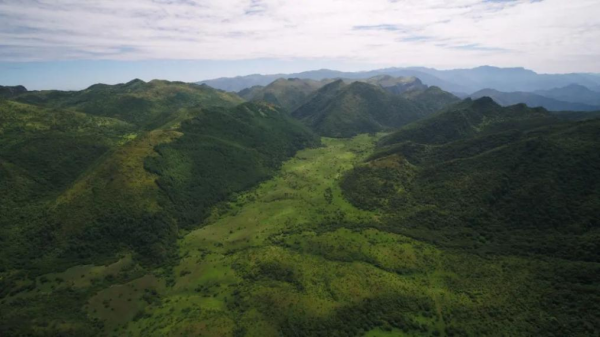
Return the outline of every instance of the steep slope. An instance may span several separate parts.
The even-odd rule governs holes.
[[[0,105],[0,162],[3,216],[0,220],[4,248],[0,256],[1,267],[9,269],[51,270],[76,264],[105,261],[121,251],[133,252],[136,260],[148,264],[162,263],[175,251],[173,244],[178,228],[199,225],[215,204],[273,174],[280,163],[301,148],[318,144],[318,138],[282,111],[268,104],[246,104],[236,108],[181,108],[173,119],[151,131],[140,131],[138,127],[113,118],[99,117],[70,110],[49,109],[5,100]],[[219,105],[229,105],[229,100],[223,100]],[[46,105],[60,104],[47,100]],[[155,97],[159,101],[167,98]]]
[[[544,110],[528,108],[522,105],[501,108],[487,97],[476,101],[467,100],[439,114],[407,126],[380,141],[378,151],[365,166],[358,169],[345,180],[347,196],[357,204],[371,208],[383,207],[390,213],[389,226],[403,225],[412,235],[454,244],[477,244],[472,240],[483,235],[487,244],[481,249],[515,251],[521,253],[539,253],[568,258],[599,261],[600,255],[583,247],[598,244],[593,234],[597,229],[600,200],[600,177],[596,168],[600,167],[599,147],[600,121],[573,123],[561,122]],[[419,222],[432,224],[418,227],[411,225],[419,217]],[[432,206],[426,208],[410,206],[419,204]],[[479,234],[472,238],[464,235],[475,232]],[[537,238],[527,240],[532,234]]]
[[[248,101],[252,99],[255,95],[259,94],[265,87],[266,86],[257,85],[249,88],[246,88],[242,90],[237,93],[238,95],[239,96]]]
[[[421,82],[418,78],[414,77],[394,77],[387,75],[381,75],[373,77],[361,81],[371,84],[379,86],[385,90],[393,94],[401,94],[406,92],[417,91],[425,91],[428,87]]]
[[[203,111],[194,118],[182,123],[180,130],[184,135],[171,143],[161,145],[156,148],[159,156],[148,158],[145,163],[145,168],[159,177],[157,183],[163,192],[162,205],[171,211],[181,227],[195,225],[209,214],[211,205],[223,200],[233,192],[240,192],[273,175],[281,162],[295,154],[300,149],[317,145],[320,141],[301,124],[289,117],[287,112],[278,107],[268,103],[257,102],[244,104],[232,109],[208,109]]]
[[[559,122],[545,110],[540,108],[529,108],[522,104],[504,108],[497,104],[491,98],[485,97],[474,101],[469,99],[453,105],[429,118],[424,119],[408,125],[382,139],[380,143],[382,146],[391,145],[406,141],[411,141],[424,144],[440,144],[472,137],[481,134],[487,134],[512,129],[529,128]]]
[[[490,97],[501,105],[506,106],[522,103],[532,107],[542,107],[551,111],[592,111],[599,110],[600,107],[577,103],[566,102],[560,101],[533,93],[523,92],[502,92],[491,89],[485,89],[472,94],[470,97],[476,99],[483,97]]]
[[[111,85],[97,84],[81,91],[66,92],[58,91],[51,91],[29,92],[14,98],[21,102],[56,108],[65,108],[74,109],[91,115],[116,118],[150,130],[166,123],[171,120],[176,118],[180,109],[201,105],[205,107],[216,106],[233,106],[244,101],[237,95],[216,90],[209,87],[183,83],[154,80],[148,83],[136,79],[124,84]]]
[[[330,137],[348,137],[362,133],[369,133],[396,128],[431,114],[434,107],[426,103],[425,97],[431,98],[435,96],[434,91],[425,90],[418,94],[414,93],[410,99],[400,95],[392,94],[380,87],[359,81],[346,85],[342,80],[329,84],[312,95],[305,104],[293,112],[292,115],[322,135]]]
[[[539,95],[566,102],[578,103],[583,104],[596,106],[600,107],[600,92],[593,91],[584,86],[576,84],[572,84],[564,87],[547,90],[543,90],[535,91],[534,93]]]
[[[4,206],[15,203],[21,205],[35,202],[65,187],[76,178],[86,168],[111,149],[126,141],[135,130],[134,126],[122,121],[110,118],[90,116],[79,112],[45,108],[11,101],[0,101],[0,166],[5,173],[0,176],[1,186],[0,203]]]
[[[334,80],[324,80],[320,81],[308,80],[304,80],[296,78],[290,78],[288,79],[279,79],[264,87],[256,87],[240,92],[241,96],[250,101],[263,101],[278,105],[289,111],[293,111],[304,103],[308,96],[325,85],[332,82]]]
[[[449,106],[460,101],[460,99],[454,95],[439,88],[440,87],[431,86],[424,89],[405,91],[402,96],[420,105],[424,110],[428,111],[432,111],[436,112]]]

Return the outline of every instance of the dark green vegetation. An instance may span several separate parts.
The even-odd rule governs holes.
[[[318,139],[281,109],[268,104],[258,103],[247,103],[230,110],[220,109],[208,109],[201,112],[194,118],[183,122],[179,130],[184,134],[176,141],[156,147],[159,156],[148,158],[145,163],[146,170],[159,176],[157,183],[164,193],[161,202],[164,207],[170,209],[178,221],[180,227],[189,227],[197,224],[199,220],[209,215],[211,206],[217,201],[222,201],[232,193],[242,191],[273,175],[282,161],[292,156],[300,149],[318,145]]]
[[[243,100],[235,95],[216,90],[204,85],[189,84],[181,82],[171,82],[156,80],[146,82],[136,79],[124,84],[112,85],[96,84],[83,91],[40,91],[27,93],[14,98],[20,102],[56,108],[69,108],[91,115],[117,118],[149,130],[159,127],[179,117],[185,108],[201,105],[206,107],[211,106],[233,105],[241,103]]]
[[[53,293],[19,295],[35,287],[37,276],[83,264],[103,264],[114,260],[117,253],[132,254],[138,269],[168,264],[176,255],[176,238],[180,228],[200,225],[212,207],[234,193],[244,190],[273,175],[281,163],[301,148],[318,145],[319,140],[303,126],[277,108],[267,104],[246,104],[228,109],[241,101],[239,97],[202,86],[156,81],[148,83],[133,81],[123,85],[109,86],[97,85],[80,92],[28,92],[0,102],[0,233],[0,278],[1,300],[0,331],[2,335],[39,332],[63,319],[66,323],[49,330],[61,334],[96,334],[98,326],[81,313],[81,307],[98,286],[80,292],[63,294],[63,289],[54,293],[69,302],[63,318],[48,300]],[[101,280],[94,281],[105,287],[119,280]],[[125,281],[133,275],[118,276]],[[39,324],[29,326],[34,317]],[[7,296],[15,299],[5,303]],[[52,289],[62,289],[56,283]]]
[[[257,86],[240,91],[238,95],[250,101],[265,101],[283,107],[289,111],[293,111],[303,104],[306,100],[308,96],[325,85],[331,82],[331,80],[314,81],[312,80],[303,80],[294,78],[288,79],[280,79],[276,80],[265,87]]]
[[[376,152],[367,162],[346,175],[342,183],[345,195],[353,204],[365,209],[380,210],[385,217],[378,228],[434,243],[440,246],[478,254],[527,256],[541,264],[547,264],[547,271],[540,271],[540,285],[548,294],[545,300],[547,314],[557,319],[553,327],[544,327],[542,335],[584,335],[600,333],[600,323],[596,314],[600,309],[600,184],[600,120],[565,124],[542,109],[529,109],[523,105],[501,108],[487,97],[474,101],[467,100],[437,115],[410,125],[382,139]]]
[[[362,133],[372,133],[399,127],[429,115],[436,111],[439,107],[456,102],[457,98],[434,87],[423,89],[419,85],[417,89],[411,90],[410,86],[405,88],[398,81],[388,84],[386,78],[377,78],[372,80],[384,87],[362,82],[355,82],[347,85],[341,80],[329,84],[314,93],[306,103],[293,112],[293,116],[301,121],[323,136],[332,137],[350,137]],[[415,84],[409,80],[409,84]]]
[[[23,86],[0,86],[0,99],[3,98],[10,98],[26,92],[27,92],[27,89]]]
[[[364,82],[333,82],[310,94],[302,84],[280,81],[287,104],[306,99],[296,122],[285,109],[266,102],[241,103],[239,96],[196,85],[159,81],[135,81],[115,86],[97,85],[80,92],[23,92],[0,104],[0,336],[590,336],[599,335],[600,215],[600,121],[569,122],[545,111],[520,105],[502,108],[490,99],[461,101],[436,87],[425,87],[417,79],[380,77]],[[352,138],[318,138],[301,123],[337,136],[369,132]],[[402,125],[401,129],[387,135],[374,133]],[[570,119],[584,118],[561,112]]]

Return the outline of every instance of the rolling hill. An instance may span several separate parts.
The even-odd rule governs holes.
[[[291,115],[285,108],[263,101],[242,102],[240,97],[204,86],[160,81],[135,81],[115,86],[97,85],[80,92],[22,92],[0,102],[0,335],[5,336],[444,336],[592,336],[599,332],[600,222],[600,121],[567,122],[584,117],[582,112],[553,112],[520,104],[504,108],[489,98],[460,100],[437,87],[426,87],[417,79],[380,76],[363,81],[337,80],[311,92],[300,80],[282,80],[280,92],[291,105],[299,92],[306,96],[304,104]],[[307,126],[337,138],[317,137]]]
[[[406,91],[406,96],[390,93],[382,87],[360,81],[346,84],[341,80],[331,83],[313,94],[304,105],[294,111],[292,115],[322,135],[330,137],[348,137],[363,133],[370,133],[399,127],[426,116],[434,112],[437,107],[459,100],[451,95],[440,95],[439,91],[435,89],[422,90],[422,86],[413,79],[405,83],[416,84],[419,90]],[[394,92],[402,91],[396,82]],[[379,85],[381,78],[371,80]],[[384,78],[388,83],[391,79]],[[436,104],[430,103],[436,100]]]
[[[467,99],[461,102],[451,106],[429,118],[424,119],[408,125],[385,137],[379,142],[383,146],[391,145],[407,141],[411,141],[423,144],[440,144],[469,138],[482,134],[487,134],[513,128],[518,129],[535,127],[560,122],[543,108],[528,108],[524,103],[504,108],[487,96],[476,100]]]
[[[359,81],[378,86],[389,92],[393,94],[402,94],[406,92],[418,91],[421,92],[429,88],[421,82],[422,81],[415,77],[395,77],[387,75],[379,75]]]
[[[308,96],[325,85],[333,81],[327,79],[319,81],[309,80],[303,80],[294,78],[288,79],[278,79],[264,87],[254,87],[241,91],[239,95],[249,101],[263,101],[278,105],[289,111],[293,111],[304,103]]]
[[[236,97],[208,88],[164,82],[152,83],[145,89],[131,86],[147,86],[139,81],[116,87],[93,88],[83,93],[30,93],[17,97],[21,102],[43,97],[43,106],[11,101],[0,101],[0,161],[2,196],[2,230],[5,247],[0,257],[3,268],[18,268],[26,265],[32,270],[46,270],[91,261],[101,261],[124,249],[134,251],[138,260],[153,264],[159,263],[170,256],[177,229],[199,225],[212,207],[234,193],[248,188],[274,174],[279,164],[300,149],[318,144],[318,139],[307,129],[278,108],[266,103],[251,103],[229,108],[213,106],[231,106]],[[100,109],[93,109],[105,94],[120,90],[122,96],[155,94],[164,96],[143,99],[162,108],[158,120],[155,114],[144,114],[148,121],[115,98]],[[167,106],[180,107],[192,102],[161,105],[177,97],[188,97],[192,95],[191,102],[206,98],[207,107],[200,105],[168,112]],[[76,101],[78,95],[92,95],[98,101]],[[148,131],[159,120],[166,122]],[[113,117],[99,117],[109,111]],[[81,107],[89,113],[77,111]]]
[[[560,101],[584,104],[589,105],[600,107],[600,92],[591,90],[584,86],[576,84],[572,84],[564,87],[547,90],[541,90],[535,91],[535,94],[555,99]]]
[[[177,118],[177,112],[182,109],[199,105],[206,106],[232,106],[242,103],[243,99],[232,93],[226,93],[206,86],[157,80],[146,82],[136,79],[127,83],[114,85],[97,84],[81,91],[37,91],[25,93],[14,98],[19,102],[55,108],[72,109],[88,114],[97,116],[117,118],[144,128],[150,130]]]
[[[600,124],[597,120],[573,123],[562,122],[542,109],[531,109],[521,105],[502,108],[486,97],[475,101],[466,100],[436,115],[409,125],[379,141],[379,149],[365,166],[359,168],[344,181],[347,196],[358,204],[387,209],[390,215],[388,225],[415,236],[455,245],[478,245],[477,240],[483,236],[486,242],[485,249],[526,254],[535,253],[576,260],[599,261],[600,256],[585,247],[594,241],[599,203],[599,176],[594,168],[600,161],[597,153]],[[431,205],[431,208],[407,207],[413,203]],[[411,227],[416,218],[421,225]],[[584,209],[568,205],[587,205]],[[430,226],[422,226],[429,221]]]

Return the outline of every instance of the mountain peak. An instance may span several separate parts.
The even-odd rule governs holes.
[[[491,97],[487,96],[483,96],[483,97],[476,99],[472,102],[472,106],[479,109],[482,108],[491,108],[493,107],[496,108],[501,106],[495,102]]]
[[[136,78],[132,80],[126,83],[125,82],[125,86],[132,86],[141,84],[145,84],[146,82],[138,78]]]
[[[28,91],[25,87],[21,85],[16,85],[18,86],[0,86],[0,97],[7,98],[9,98],[20,94],[25,93]]]

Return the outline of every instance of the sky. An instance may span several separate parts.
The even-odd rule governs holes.
[[[195,81],[224,76],[294,72],[324,68],[351,71],[388,67],[423,66],[441,69],[468,68],[484,65],[507,67],[524,67],[541,73],[600,72],[600,0],[254,0],[0,0],[0,85],[22,84],[31,89],[79,89],[98,82],[111,83],[125,82],[133,78]]]

